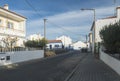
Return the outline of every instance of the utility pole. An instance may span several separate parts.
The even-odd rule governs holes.
[[[93,15],[94,19],[93,21],[94,27],[93,26],[94,30],[94,36],[93,34],[94,38],[93,43],[94,41],[93,45],[94,43],[94,49],[93,47],[94,51],[94,55],[96,52],[96,46],[95,48],[96,40],[96,22],[95,24],[96,20],[96,10],[94,9],[90,9],[92,8],[88,9],[90,8],[86,9],[81,9],[82,11],[87,10],[93,11],[94,13],[94,17]]]
[[[46,41],[46,20],[48,19],[43,19],[44,21],[44,38]],[[45,47],[44,45],[44,57],[45,55],[46,45]]]
[[[46,40],[46,23],[47,19],[44,19],[44,37]]]

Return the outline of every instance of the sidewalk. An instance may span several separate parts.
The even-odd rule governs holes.
[[[74,73],[73,71],[69,77],[66,77],[68,78],[64,81],[120,81],[120,76],[115,72],[108,66],[105,64],[100,60],[95,59],[92,54],[88,54],[78,65],[74,71]]]

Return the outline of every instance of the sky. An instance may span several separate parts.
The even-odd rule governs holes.
[[[111,16],[115,15],[114,14],[114,12],[115,6],[119,6],[120,4],[120,0],[116,0],[116,5],[114,5],[114,0],[0,0],[0,5],[1,7],[5,5],[3,4],[8,4],[10,10],[22,15],[26,17],[27,18],[26,29],[26,36],[28,36],[32,34],[36,34],[41,33],[39,34],[44,35],[44,23],[43,19],[47,19],[46,26],[46,35],[47,39],[56,39],[56,37],[58,37],[62,35],[65,35],[70,37],[74,40],[72,41],[79,41],[77,40],[85,41],[85,36],[89,34],[91,26],[92,26],[93,18],[93,12],[91,11],[82,11],[79,9],[84,8],[92,8],[96,10],[96,19],[99,19]]]

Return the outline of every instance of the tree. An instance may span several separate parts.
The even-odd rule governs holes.
[[[40,40],[29,40],[23,44],[26,45],[24,46],[28,47],[41,48],[45,47],[47,43],[47,40],[44,38]]]
[[[39,44],[42,48],[45,47],[46,47],[47,41],[44,37],[43,40],[42,38],[39,42]]]
[[[3,38],[2,39],[3,44],[4,43],[6,48],[10,48],[14,47],[17,40],[18,40],[17,37],[11,37],[8,35],[7,37]]]
[[[102,42],[107,51],[107,52],[112,53],[120,53],[120,34],[119,36],[120,30],[120,21],[114,24],[111,24],[107,26],[104,27],[100,32],[100,36],[102,40]]]

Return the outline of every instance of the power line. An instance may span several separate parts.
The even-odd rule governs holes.
[[[86,35],[81,34],[77,34],[64,28],[61,26],[53,23],[49,21],[46,21],[49,23],[62,30],[66,32],[67,31],[69,33],[74,34],[74,37],[71,38],[73,38],[77,40],[78,40],[78,35],[79,37],[79,39],[84,37],[85,40],[86,36]],[[64,32],[64,34],[65,34],[65,33]]]
[[[81,39],[82,41],[84,36],[84,41],[86,39],[86,35],[81,34],[77,34],[64,28],[59,25],[53,23],[49,21],[49,23],[54,25],[58,27],[60,29],[65,30],[63,31],[68,31],[70,33],[74,34],[74,37],[72,37],[73,39],[78,40]],[[80,35],[79,37],[77,36]],[[47,22],[48,22],[48,21],[47,20]],[[78,39],[78,38],[79,38],[80,39]]]
[[[48,23],[53,24],[53,25],[58,27],[64,30],[65,31],[66,31],[75,35],[78,35],[85,36],[87,35],[79,34],[78,34],[67,29],[63,28],[63,26],[58,25],[49,21],[47,21]]]
[[[33,10],[34,11],[35,11],[39,17],[40,16],[41,16],[35,7],[27,0],[24,1],[29,5],[27,6],[30,6]]]
[[[82,34],[77,34],[67,29],[63,28],[64,27],[53,23],[49,21],[47,21],[48,23],[53,24],[53,25],[58,27],[65,31],[66,31],[72,34],[76,35],[87,36]],[[41,16],[38,12],[36,8],[27,0],[24,1],[36,12],[38,16]]]
[[[77,34],[73,32],[71,32],[71,31],[66,29],[59,25],[53,23],[49,21],[49,23],[50,23],[58,27],[62,28],[62,29],[74,34],[79,35],[86,36],[82,34]],[[25,0],[28,5],[40,16],[41,16],[38,12],[34,6],[32,6],[32,4],[27,0]],[[48,21],[47,20],[47,22],[48,22]]]

